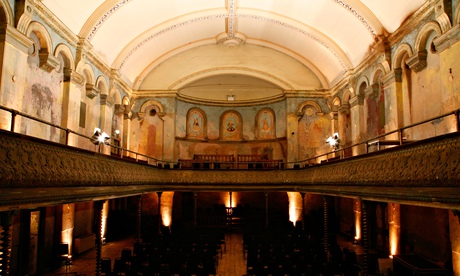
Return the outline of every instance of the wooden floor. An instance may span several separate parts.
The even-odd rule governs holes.
[[[225,237],[225,249],[222,253],[222,257],[218,259],[217,275],[222,276],[240,276],[246,274],[246,261],[243,256],[243,241],[242,234],[238,233],[228,233]],[[45,275],[47,276],[64,275],[69,275],[73,276],[78,275],[82,275],[91,276],[95,275],[95,268],[96,264],[95,259],[96,254],[95,249],[91,249],[73,258],[72,265],[68,266],[68,267],[63,264],[60,268]],[[120,253],[123,248],[129,248],[133,249],[134,241],[132,238],[129,238],[117,241],[108,242],[102,246],[102,257],[107,257],[114,261],[116,257],[120,257]]]

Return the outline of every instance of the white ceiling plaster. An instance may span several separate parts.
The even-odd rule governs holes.
[[[93,49],[109,67],[119,70],[123,79],[135,89],[139,87],[146,76],[152,77],[155,71],[149,71],[160,66],[183,51],[189,51],[197,47],[221,47],[216,38],[220,37],[219,43],[238,45],[243,52],[245,45],[252,44],[272,48],[290,58],[297,58],[300,64],[306,65],[317,77],[324,88],[328,88],[335,84],[347,69],[352,69],[361,62],[378,35],[394,32],[402,22],[424,4],[424,0],[387,0],[383,1],[367,0],[237,0],[172,0],[168,1],[150,0],[42,0],[43,4],[63,22],[74,33],[85,38],[93,45]],[[183,75],[196,75],[198,69],[210,71],[219,64],[212,63],[213,68],[205,68],[210,57],[195,57],[187,67],[188,71]],[[265,67],[271,60],[252,59],[256,64],[247,65],[267,74],[272,69]],[[293,81],[294,89],[301,89],[304,84]],[[143,83],[142,88],[148,90],[152,88]],[[228,59],[220,65],[228,66]],[[228,36],[218,36],[226,32]]]

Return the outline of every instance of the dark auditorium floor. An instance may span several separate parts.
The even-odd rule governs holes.
[[[224,276],[241,276],[246,274],[246,261],[244,257],[242,248],[243,244],[243,240],[242,233],[227,233],[225,239],[225,251],[223,250],[222,257],[218,259],[217,274],[215,275]],[[72,265],[67,267],[64,264],[59,268],[46,274],[45,276],[65,275],[69,275],[73,276],[78,275],[92,276],[95,275],[95,257],[96,253],[94,248],[74,257]],[[107,257],[114,261],[118,256],[119,258],[123,248],[129,248],[133,249],[134,241],[131,237],[121,240],[108,242],[102,246],[102,257]],[[345,239],[338,237],[338,242],[341,248],[345,247],[356,252],[358,257],[362,256],[363,250],[360,246],[352,243]]]

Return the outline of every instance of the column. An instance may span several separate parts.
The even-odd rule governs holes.
[[[359,199],[354,199],[354,208],[355,226],[355,231],[354,242],[358,244],[361,239],[362,230],[361,227],[361,199],[357,198]]]
[[[137,243],[141,243],[142,241],[142,194],[138,196],[138,201],[136,226],[136,241]]]
[[[101,261],[102,237],[102,229],[103,225],[102,218],[103,206],[105,201],[95,201],[94,204],[94,210],[95,220],[98,225],[96,225],[97,232],[95,237],[96,261],[95,275],[100,276],[101,274]]]
[[[301,194],[302,202],[302,212],[301,216],[302,230],[303,234],[305,231],[305,204],[304,200],[305,198],[305,193],[303,192],[299,193]]]
[[[195,191],[193,194],[194,198],[193,215],[193,225],[196,229],[197,225],[197,194]]]
[[[453,211],[449,211],[449,226],[451,246],[452,253],[452,257],[453,275],[460,275],[460,210],[451,210]]]
[[[266,191],[265,196],[265,227],[268,228],[269,222],[269,207],[268,194]]]
[[[362,236],[363,258],[363,271],[362,276],[369,276],[369,267],[368,263],[369,247],[369,235],[368,220],[367,218],[368,214],[369,202],[368,202],[364,200],[360,203],[362,203],[362,209],[361,207],[362,215]]]
[[[388,208],[389,238],[390,254],[391,256],[400,254],[400,230],[401,226],[400,219],[400,204],[394,203],[388,203]]]
[[[160,190],[158,193],[157,191],[158,199],[158,234],[161,236],[162,217],[161,212],[161,197],[162,193]]]
[[[364,131],[365,126],[364,111],[364,95],[359,94],[354,97],[350,99],[350,107],[351,117],[352,125],[351,123],[352,133],[352,144],[356,143],[361,142],[364,137],[361,136]],[[363,145],[358,147],[352,147],[353,155],[358,155],[366,152],[366,149]]]
[[[11,246],[11,239],[12,229],[11,229],[13,222],[13,217],[16,213],[16,211],[6,211],[0,213],[0,225],[4,233],[0,237],[0,252],[1,256],[0,261],[0,276],[8,276],[10,271]]]
[[[329,236],[328,225],[328,201],[326,196],[324,196],[323,199],[323,236],[324,234],[323,241],[323,245],[324,251],[327,257],[327,259],[329,259],[328,257],[329,249],[328,245],[329,241],[328,240]]]

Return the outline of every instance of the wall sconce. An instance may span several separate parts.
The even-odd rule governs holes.
[[[116,129],[114,132],[115,136],[118,137],[120,133],[120,130]]]
[[[109,143],[110,136],[104,132],[101,132],[101,129],[97,128],[95,128],[93,136],[91,138],[91,142],[96,145],[104,144],[108,145]]]
[[[227,95],[227,100],[230,101],[234,101],[235,99],[235,95]]]
[[[326,139],[326,143],[330,144],[330,145],[334,150],[338,150],[340,146],[340,141],[338,133],[336,132],[331,136]]]

